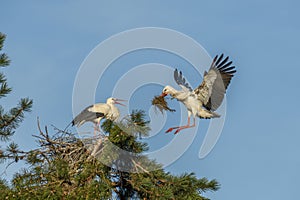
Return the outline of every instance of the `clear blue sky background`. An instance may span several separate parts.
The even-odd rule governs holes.
[[[230,55],[238,69],[238,73],[229,88],[228,94],[227,115],[224,129],[219,141],[209,156],[202,160],[197,159],[203,136],[200,131],[193,144],[182,157],[166,169],[172,173],[195,172],[198,177],[216,178],[221,184],[221,189],[214,193],[206,193],[209,198],[220,200],[264,200],[299,199],[300,161],[299,153],[300,149],[300,114],[298,105],[300,101],[299,82],[300,65],[298,60],[300,49],[299,37],[300,33],[299,13],[300,3],[295,0],[278,1],[264,0],[241,1],[235,0],[221,1],[140,1],[88,1],[1,1],[0,31],[8,35],[4,50],[12,60],[10,67],[2,70],[7,76],[9,84],[14,89],[12,95],[0,101],[2,105],[11,106],[15,105],[20,97],[31,97],[34,101],[33,111],[18,130],[14,140],[24,148],[28,149],[36,146],[31,134],[37,134],[36,119],[38,115],[43,125],[53,124],[62,128],[72,119],[72,91],[75,77],[80,65],[89,52],[99,43],[114,34],[137,27],[154,26],[173,29],[188,35],[204,46],[211,56],[221,52]],[[176,65],[177,60],[171,61],[165,53],[166,61],[158,60],[159,54],[151,52],[147,61]],[[165,135],[155,142],[160,143],[172,139],[173,135]],[[99,93],[98,97],[102,101],[106,98],[106,94]],[[9,173],[20,167],[14,166],[9,169]],[[206,127],[207,122],[201,122],[200,126]],[[132,60],[140,58],[132,55]],[[178,60],[179,65],[185,62]]]

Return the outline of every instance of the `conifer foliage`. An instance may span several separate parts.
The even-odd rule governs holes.
[[[0,141],[5,142],[9,141],[11,136],[14,134],[16,129],[24,119],[24,113],[31,111],[32,104],[32,100],[27,98],[23,98],[19,100],[18,105],[14,107],[7,110],[0,105]],[[5,151],[1,145],[0,148],[0,162],[4,160],[9,158],[14,159],[17,161],[20,157],[19,153],[23,153],[18,149],[18,145],[12,142],[6,147]],[[6,36],[0,32],[0,68],[6,67],[10,64],[10,60],[6,54],[2,52],[3,47]],[[6,97],[12,90],[8,85],[5,75],[0,71],[0,99]]]
[[[18,145],[13,142],[8,143],[10,138],[14,134],[16,129],[24,119],[24,112],[30,112],[32,105],[32,100],[26,98],[20,99],[18,105],[14,107],[7,110],[0,105],[0,164],[7,160],[12,160],[16,163],[21,157],[21,159],[25,157],[25,153],[18,149]],[[6,36],[0,32],[0,68],[6,67],[10,64],[10,60],[6,54],[2,52],[4,43]],[[0,99],[6,97],[12,90],[8,85],[7,80],[4,74],[0,71]],[[8,195],[11,191],[8,186],[7,181],[0,178],[0,199],[4,199],[8,197]]]

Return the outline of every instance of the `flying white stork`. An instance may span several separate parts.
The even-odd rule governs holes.
[[[214,112],[221,104],[231,79],[236,71],[234,66],[231,65],[233,61],[228,61],[229,57],[223,58],[223,53],[220,57],[216,56],[215,57],[208,72],[204,71],[204,77],[202,83],[198,87],[193,90],[186,81],[181,72],[176,69],[174,72],[174,78],[176,83],[183,89],[179,91],[170,86],[165,86],[162,92],[161,96],[165,97],[169,94],[174,98],[180,101],[184,104],[188,111],[188,121],[187,125],[169,128],[166,133],[170,132],[176,129],[175,134],[179,132],[183,129],[190,128],[195,126],[195,118],[198,117],[208,119],[213,118],[220,117],[220,115]],[[193,117],[193,123],[194,124],[190,125],[190,120],[191,114]]]
[[[86,122],[93,122],[95,125],[95,133],[98,128],[101,120],[104,118],[108,119],[113,121],[118,119],[120,115],[119,109],[114,105],[116,104],[120,104],[118,105],[126,106],[123,104],[119,102],[121,101],[125,101],[125,100],[113,98],[114,97],[111,97],[107,99],[106,103],[99,103],[89,106],[82,111],[74,118],[72,122],[72,126],[77,125],[77,127],[79,127]]]

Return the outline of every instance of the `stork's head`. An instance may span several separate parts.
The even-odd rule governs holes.
[[[162,92],[161,96],[164,97],[168,95],[169,93],[172,97],[174,94],[174,88],[170,87],[172,86],[166,85],[168,86],[165,86]]]
[[[111,105],[114,104],[118,104],[124,106],[126,106],[124,104],[120,103],[120,101],[124,101],[123,102],[127,100],[124,100],[111,97],[109,98],[108,98],[106,103]]]

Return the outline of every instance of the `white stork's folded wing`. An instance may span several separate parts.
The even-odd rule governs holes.
[[[84,123],[89,121],[92,122],[96,119],[102,117],[104,117],[104,113],[98,112],[93,110],[94,105],[91,105],[86,108],[76,116],[72,122],[73,127],[75,125],[80,126]]]

